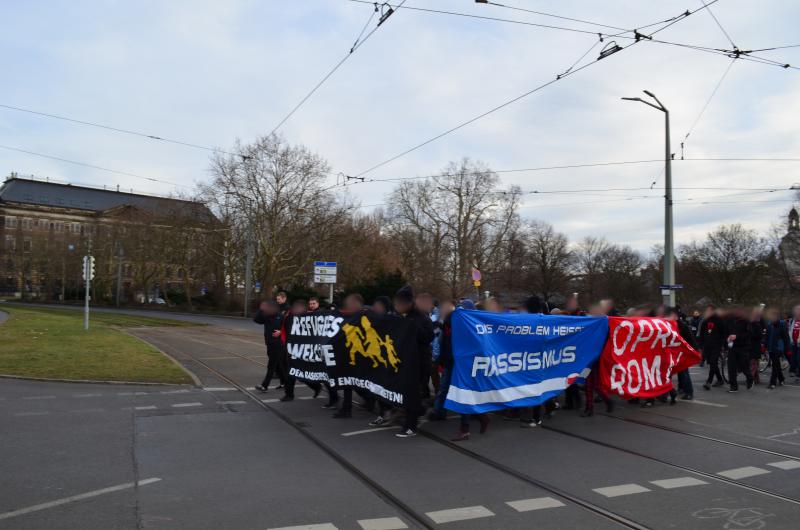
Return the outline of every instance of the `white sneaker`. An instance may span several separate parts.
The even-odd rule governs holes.
[[[404,429],[394,435],[400,438],[408,438],[413,437],[417,435],[417,431],[415,429],[407,428],[409,429]]]
[[[389,421],[382,416],[378,416],[373,420],[369,422],[369,426],[372,427],[379,427],[387,423]]]

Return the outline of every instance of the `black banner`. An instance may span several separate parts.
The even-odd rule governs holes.
[[[419,383],[419,360],[416,349],[416,327],[414,323],[398,316],[380,315],[370,312],[361,312],[349,315],[336,311],[322,311],[287,318],[286,326],[290,374],[304,381],[316,382],[327,381],[333,389],[350,387],[363,390],[391,404],[402,407],[418,407],[420,390]]]

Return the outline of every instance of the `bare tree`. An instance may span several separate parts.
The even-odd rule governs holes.
[[[528,221],[523,232],[524,242],[527,248],[528,282],[531,289],[542,296],[545,300],[549,300],[554,294],[566,292],[571,276],[571,268],[574,261],[574,254],[569,248],[568,238],[563,234],[555,231],[550,224],[540,221]]]

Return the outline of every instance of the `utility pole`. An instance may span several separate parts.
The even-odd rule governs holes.
[[[118,309],[120,305],[120,300],[122,280],[122,262],[123,252],[121,243],[118,242],[118,261],[117,274],[116,295],[115,304]]]
[[[669,111],[652,92],[646,90],[642,91],[654,100],[657,104],[637,98],[622,97],[623,100],[636,101],[643,103],[664,113],[665,117],[665,196],[664,256],[663,269],[663,286],[662,293],[664,305],[675,307],[675,269],[673,223],[673,197],[671,164],[672,158],[670,136],[670,128]]]
[[[243,313],[245,318],[248,316],[250,300],[250,296],[252,289],[252,277],[253,255],[254,251],[253,246],[253,240],[251,235],[248,235],[246,245],[245,281],[244,306]]]

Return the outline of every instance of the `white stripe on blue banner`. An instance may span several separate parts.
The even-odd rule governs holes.
[[[547,392],[564,390],[567,386],[567,378],[563,377],[544,380],[537,383],[499,389],[480,391],[464,389],[451,385],[446,399],[452,401],[466,405],[477,405],[493,403],[506,403],[521,399],[539,396]]]

